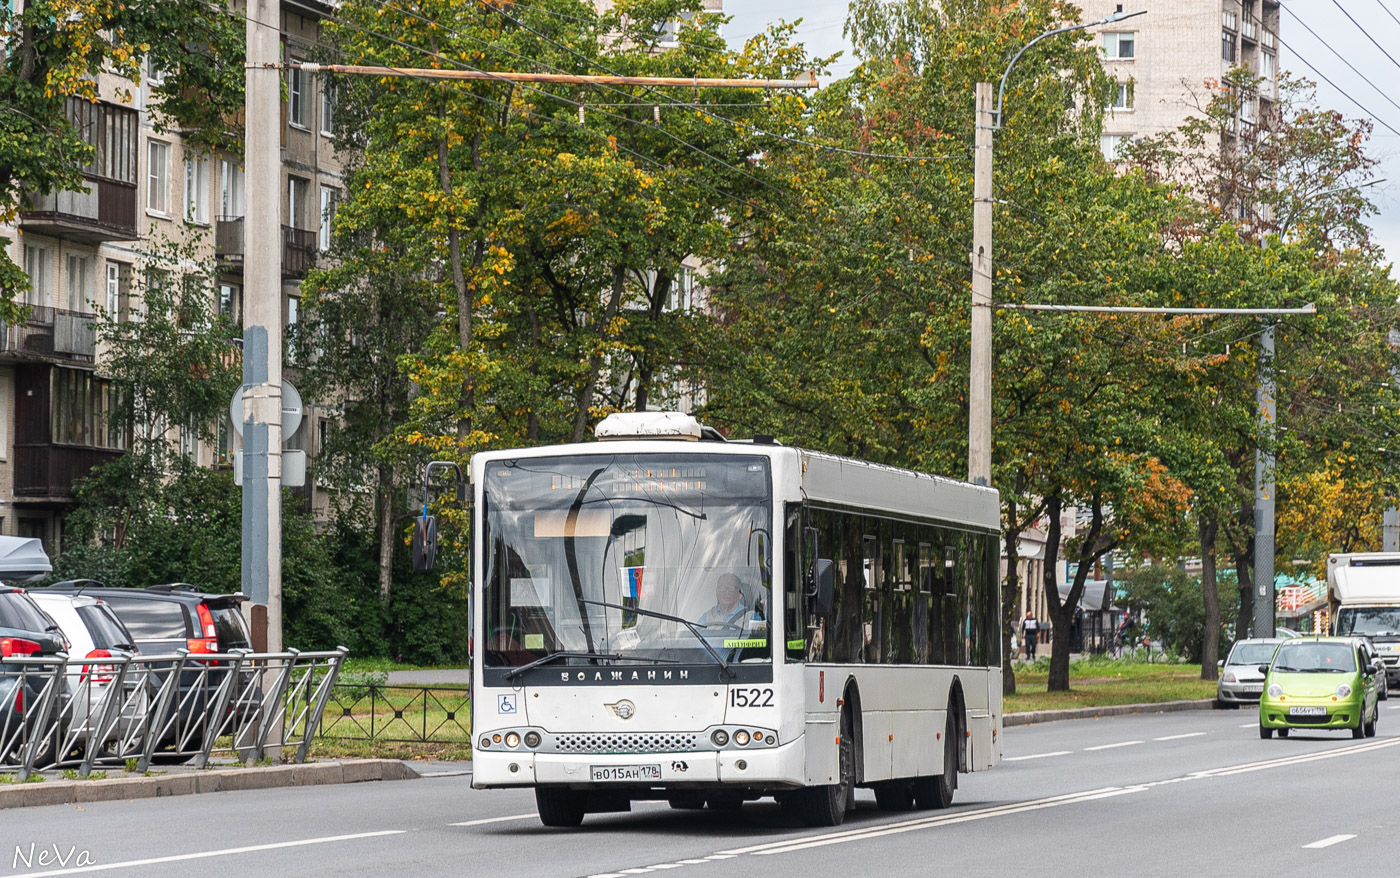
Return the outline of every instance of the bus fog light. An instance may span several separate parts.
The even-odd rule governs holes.
[[[735,764],[737,770],[742,771],[746,770],[748,766],[746,760],[740,759]]]
[[[508,747],[514,748],[518,746],[520,742],[520,737],[518,733],[510,732],[505,737],[505,742]]]
[[[777,739],[772,735],[768,735],[765,739],[765,743],[771,746],[775,744]]]
[[[527,747],[534,748],[539,746],[541,742],[541,737],[538,732],[530,731],[525,734],[524,741]]]
[[[711,739],[713,744],[718,747],[723,747],[729,742],[729,734],[724,729],[718,729],[712,733]]]
[[[491,742],[488,736],[483,735],[483,736],[480,740],[479,745],[480,749],[487,749],[491,746]]]
[[[509,763],[508,770],[512,773],[518,773],[519,769],[519,765],[516,763]]]
[[[748,744],[750,740],[750,736],[748,732],[743,730],[739,730],[734,733],[734,742],[742,747]]]

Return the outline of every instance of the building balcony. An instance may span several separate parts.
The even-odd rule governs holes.
[[[86,476],[94,467],[111,461],[123,454],[120,450],[45,444],[23,444],[16,442],[14,449],[14,493],[17,498],[44,498],[49,500],[70,501],[75,498],[73,486],[76,481]]]
[[[284,225],[281,228],[281,273],[284,278],[301,278],[314,266],[317,254],[317,231],[299,229]],[[217,257],[226,269],[241,270],[245,256],[244,217],[219,217],[215,223],[215,248]]]
[[[30,316],[25,322],[14,324],[0,323],[0,361],[23,359],[55,360],[86,364],[94,363],[96,340],[95,315],[41,306],[30,306]]]
[[[135,185],[102,179],[87,178],[88,192],[67,191],[43,195],[30,195],[32,207],[19,213],[19,225],[22,231],[95,245],[110,241],[136,240],[138,236],[138,191]]]

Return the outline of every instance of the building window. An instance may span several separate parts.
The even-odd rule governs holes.
[[[297,127],[305,127],[306,99],[306,73],[298,68],[289,68],[288,73],[288,122]],[[292,65],[301,63],[299,59],[291,59]]]
[[[220,216],[225,219],[234,219],[243,217],[245,211],[244,202],[244,172],[242,166],[235,161],[225,158],[222,162],[221,177],[221,195]]]
[[[29,281],[30,288],[26,295],[26,304],[42,306],[46,304],[48,299],[48,248],[40,246],[26,244],[24,250],[25,263],[24,268]]]
[[[88,276],[88,261],[86,257],[70,254],[67,263],[67,309],[71,312],[79,312],[86,311],[89,299]]]
[[[1222,28],[1229,31],[1238,31],[1238,18],[1236,13],[1232,10],[1222,10]]]
[[[185,217],[187,221],[203,225],[208,223],[209,160],[201,158],[185,160]]]
[[[296,365],[297,332],[299,321],[299,308],[300,302],[299,298],[293,296],[287,298],[287,304],[286,311],[287,317],[285,334],[286,352],[285,362],[289,365]]]
[[[1277,62],[1276,55],[1270,52],[1265,51],[1260,53],[1259,59],[1259,75],[1268,83],[1272,83],[1277,71]]]
[[[130,273],[130,268],[128,264],[109,261],[106,265],[106,309],[108,316],[124,322],[128,317]]]
[[[1117,161],[1121,150],[1130,140],[1129,135],[1101,135],[1100,142],[1100,146],[1101,152],[1106,160],[1111,161]]]
[[[1222,59],[1232,63],[1236,61],[1237,55],[1236,41],[1234,34],[1225,30],[1222,34]]]
[[[309,184],[307,180],[294,177],[288,177],[288,225],[293,228],[298,229],[306,228],[306,207]]]
[[[219,314],[236,323],[239,319],[240,288],[236,285],[227,283],[221,283],[219,289]]]
[[[125,183],[135,187],[138,183],[139,114],[134,110],[104,103],[94,103],[83,98],[69,97],[67,106],[69,120],[85,142],[94,148],[91,161],[83,167],[83,173],[88,176]]]
[[[322,186],[320,190],[320,208],[319,249],[323,252],[330,250],[334,217],[339,199],[339,192],[335,188]]]
[[[1135,42],[1136,34],[1131,32],[1104,32],[1102,36],[1103,49],[1107,58],[1113,60],[1133,59],[1135,55]]]
[[[1133,90],[1132,83],[1124,82],[1115,83],[1115,88],[1109,105],[1109,109],[1116,110],[1131,110],[1133,107]]]
[[[119,428],[116,416],[116,392],[109,381],[95,377],[91,372],[56,367],[53,372],[54,386],[51,428],[54,443],[119,450],[125,449],[125,438]]]
[[[334,116],[335,90],[334,84],[328,79],[321,79],[321,99],[320,130],[323,135],[329,137],[334,136],[333,131]]]
[[[165,71],[157,67],[153,58],[148,56],[145,63],[145,71],[147,83],[153,87],[159,86],[164,83],[165,75]]]
[[[162,215],[168,214],[168,168],[169,144],[153,140],[148,142],[148,180],[147,209]]]
[[[317,454],[321,453],[325,448],[329,439],[330,423],[329,419],[323,418],[318,419],[316,445],[315,450]]]

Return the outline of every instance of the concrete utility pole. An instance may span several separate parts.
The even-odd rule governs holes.
[[[990,486],[992,446],[991,430],[992,320],[992,269],[993,132],[1002,126],[1002,103],[1010,71],[1025,52],[1041,40],[1060,34],[1115,22],[1143,14],[1146,10],[1125,13],[1120,11],[1100,20],[1056,28],[1045,32],[1028,41],[1012,58],[1002,75],[994,110],[990,83],[976,83],[973,231],[971,254],[972,284],[969,393],[969,439],[968,460],[969,482]]]
[[[970,346],[968,479],[974,484],[991,485],[991,445],[992,301],[992,236],[993,133],[996,120],[992,105],[992,84],[983,82],[976,84],[976,118],[974,172],[973,238],[970,256],[972,274],[971,289],[971,333]]]
[[[1274,563],[1275,513],[1274,454],[1264,449],[1263,444],[1272,441],[1275,419],[1275,384],[1273,372],[1274,345],[1274,324],[1267,323],[1261,336],[1256,398],[1259,422],[1260,446],[1256,448],[1255,493],[1254,637],[1273,637],[1275,633],[1275,567]]]
[[[1383,512],[1383,551],[1393,553],[1400,552],[1400,510],[1395,507],[1390,507]]]
[[[251,597],[250,617],[255,650],[282,651],[281,490],[282,357],[280,127],[280,0],[250,0],[247,12],[246,40],[247,52],[245,124],[246,217],[245,222],[243,365],[244,399],[243,420],[242,591]]]

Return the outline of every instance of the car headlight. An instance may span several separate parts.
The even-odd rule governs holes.
[[[1283,690],[1280,684],[1273,684],[1268,687],[1267,693],[1272,698],[1278,698],[1283,694]]]
[[[1347,698],[1352,692],[1352,687],[1347,684],[1340,684],[1335,691],[1338,698]]]
[[[1222,681],[1226,683],[1233,683],[1237,682],[1235,674],[1232,672],[1225,672],[1222,677]]]

